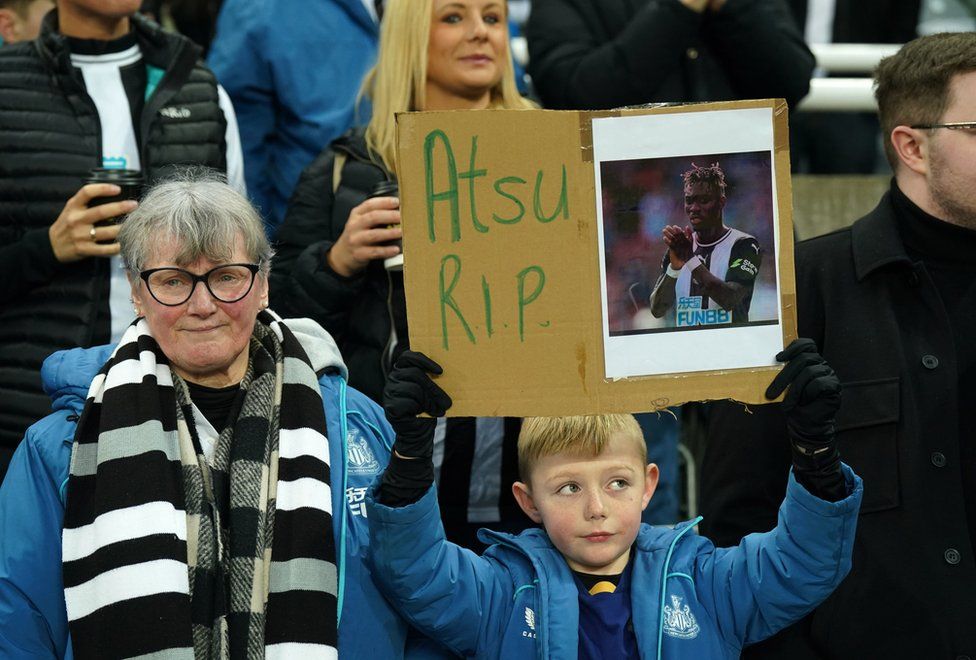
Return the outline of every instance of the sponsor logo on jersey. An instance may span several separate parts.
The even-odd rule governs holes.
[[[671,604],[664,607],[663,633],[669,636],[680,639],[694,639],[699,635],[700,628],[687,603],[682,606],[682,597],[675,595],[670,595]]]
[[[730,270],[738,269],[752,276],[756,276],[758,269],[750,260],[743,258],[737,258],[730,264],[729,269]]]
[[[732,318],[731,312],[720,308],[702,308],[702,296],[682,296],[677,299],[676,318],[676,327],[687,327],[731,324]]]
[[[358,475],[374,475],[379,471],[380,465],[367,442],[358,429],[350,428],[347,435],[347,457],[348,473]]]

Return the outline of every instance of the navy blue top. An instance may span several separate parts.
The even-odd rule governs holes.
[[[630,561],[619,576],[594,576],[574,572],[579,596],[579,637],[578,658],[582,660],[621,659],[636,660],[640,657],[631,619],[631,603],[630,594],[632,563]]]

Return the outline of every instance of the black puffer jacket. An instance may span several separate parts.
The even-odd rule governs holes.
[[[378,183],[392,178],[377,156],[369,156],[362,132],[350,132],[335,141],[304,170],[292,196],[287,213],[278,233],[277,252],[271,276],[271,301],[275,310],[285,316],[309,316],[326,328],[336,340],[349,371],[349,384],[380,403],[385,379],[381,359],[391,337],[392,318],[388,303],[390,280],[381,260],[372,261],[365,270],[349,279],[338,275],[327,265],[326,254],[338,239],[353,208],[363,202]],[[342,153],[345,160],[338,187],[333,194],[333,171],[337,153]]]
[[[101,164],[101,134],[98,114],[76,69],[72,67],[66,39],[57,32],[57,12],[48,15],[38,40],[0,48],[0,280],[0,448],[16,446],[27,426],[49,412],[51,403],[42,391],[39,370],[43,359],[58,349],[104,343],[109,340],[108,259],[92,258],[61,265],[54,256],[47,232],[65,204],[83,184],[89,170]],[[159,27],[137,16],[132,21],[147,69],[147,79],[156,85],[145,104],[138,132],[142,165],[150,180],[161,178],[175,164],[197,164],[225,170],[225,118],[219,106],[215,77],[199,61],[199,49],[185,38],[163,32]],[[176,108],[178,112],[159,113],[165,108]]]
[[[692,102],[783,97],[793,107],[807,92],[815,61],[783,0],[728,0],[718,12],[695,13],[676,0],[534,0],[526,32],[530,56],[528,68],[543,104],[548,108],[599,109],[656,102]]]

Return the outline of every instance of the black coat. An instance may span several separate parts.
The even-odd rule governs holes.
[[[600,109],[654,102],[716,101],[758,98],[785,98],[792,107],[807,93],[815,62],[783,0],[729,0],[718,13],[701,15],[683,6],[678,0],[534,0],[526,32],[530,56],[528,69],[544,107],[571,109]]]
[[[50,399],[42,392],[39,372],[42,361],[56,350],[78,346],[87,347],[109,341],[109,260],[94,257],[63,265],[56,261],[47,232],[70,197],[83,185],[89,170],[102,164],[100,119],[77,70],[72,67],[66,39],[57,32],[57,12],[47,15],[39,39],[0,48],[0,282],[0,445],[13,448],[18,442],[27,426],[50,412]],[[146,101],[137,133],[141,149],[141,164],[151,180],[164,176],[176,164],[196,164],[226,170],[225,119],[219,106],[216,79],[199,61],[199,48],[183,37],[169,34],[137,15],[132,22],[146,67],[162,75],[153,92]],[[188,112],[161,114],[160,109],[175,106]]]
[[[914,39],[917,35],[917,27],[920,11],[921,0],[835,0],[834,17],[832,28],[832,43],[885,43],[900,44]],[[803,29],[806,23],[809,0],[787,0],[799,26]]]
[[[796,257],[799,334],[814,339],[843,382],[842,405],[836,420],[841,457],[865,480],[852,572],[831,597],[795,633],[796,637],[765,657],[894,658],[952,658],[976,654],[976,564],[969,538],[960,465],[960,439],[959,414],[971,410],[973,403],[959,401],[956,351],[950,322],[939,293],[922,263],[911,262],[902,243],[889,193],[872,213],[844,230],[798,244]],[[785,429],[778,406],[760,406],[747,415],[737,404],[716,404],[712,410],[702,484],[703,531],[720,545],[736,543],[744,533],[772,528],[790,463]]]
[[[385,376],[382,365],[382,356],[390,340],[392,323],[387,301],[390,289],[390,280],[381,260],[373,260],[362,273],[349,278],[338,275],[327,265],[326,254],[339,237],[353,208],[363,202],[378,183],[391,178],[376,156],[370,159],[362,133],[352,132],[336,140],[303,171],[292,197],[284,220],[278,231],[275,262],[272,269],[270,298],[273,309],[284,316],[307,316],[317,321],[335,338],[349,371],[349,384],[377,401],[381,402]],[[345,155],[345,160],[338,188],[333,194],[333,167],[337,151]]]

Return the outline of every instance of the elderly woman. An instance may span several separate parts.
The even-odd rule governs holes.
[[[386,375],[394,358],[408,343],[402,272],[385,270],[383,260],[398,255],[401,249],[389,243],[401,238],[399,203],[394,196],[369,197],[380,184],[396,180],[395,143],[395,113],[416,110],[447,110],[492,108],[525,109],[533,106],[517,92],[509,49],[506,1],[496,0],[388,0],[382,22],[377,63],[364,82],[363,93],[372,103],[372,119],[364,131],[355,131],[335,141],[303,172],[278,235],[278,258],[271,284],[276,307],[286,314],[313,318],[334,335],[350,368],[350,384],[380,402]],[[455,419],[443,424],[437,438],[445,438],[440,486],[449,496],[442,501],[442,513],[450,540],[477,548],[475,521],[497,524],[508,515],[525,522],[507,488],[498,487],[515,480],[515,446],[519,420],[485,419]]]
[[[379,407],[345,384],[346,369],[330,336],[311,321],[283,321],[267,309],[270,250],[257,213],[243,197],[218,180],[167,182],[151,190],[118,234],[137,317],[117,346],[63,351],[46,360],[42,376],[56,411],[30,428],[0,489],[0,657],[75,657],[261,658],[378,658],[403,658],[409,628],[377,593],[363,560],[367,531],[361,505],[366,486],[388,461],[391,433]]]

